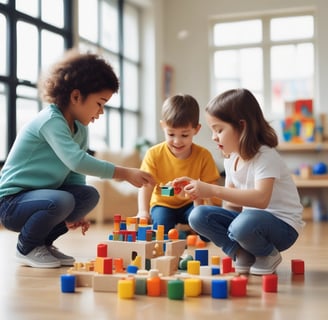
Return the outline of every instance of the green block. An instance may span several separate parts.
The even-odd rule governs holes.
[[[174,196],[174,188],[169,186],[162,186],[161,189],[161,195],[164,196]]]
[[[147,293],[147,279],[145,278],[136,278],[135,281],[135,294],[140,295],[146,295]]]
[[[176,279],[178,280],[170,280],[168,283],[168,298],[172,300],[183,300],[184,298],[184,283],[182,280]]]

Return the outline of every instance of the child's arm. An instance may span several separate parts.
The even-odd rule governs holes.
[[[184,190],[192,199],[218,197],[225,201],[231,202],[237,205],[242,206],[246,206],[253,207],[261,209],[265,209],[268,205],[271,199],[274,181],[274,178],[267,178],[256,181],[253,189],[244,190],[239,189],[220,186],[206,183],[198,180],[194,180],[190,178],[186,177],[175,179],[174,183],[181,183],[181,181],[185,181],[189,182],[184,188]]]
[[[138,210],[137,217],[142,218],[140,217],[144,217],[148,219],[149,221],[150,217],[150,201],[154,186],[148,184],[139,189],[138,194]]]
[[[141,187],[150,184],[148,185],[154,186],[155,182],[152,176],[152,175],[147,172],[140,170],[136,168],[132,168],[119,166],[116,166],[114,172],[113,179],[122,180],[128,181],[128,182],[137,187]]]

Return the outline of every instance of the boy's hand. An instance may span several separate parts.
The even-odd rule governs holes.
[[[66,222],[66,225],[68,229],[74,230],[80,227],[81,227],[82,234],[85,235],[86,231],[88,230],[90,226],[90,222],[88,220],[84,219],[81,220],[76,222]]]

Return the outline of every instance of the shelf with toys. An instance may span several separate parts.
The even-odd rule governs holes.
[[[314,115],[313,110],[312,100],[297,100],[297,101],[286,103],[285,110],[285,118],[282,122],[282,139],[277,148],[278,151],[284,159],[293,174],[293,178],[298,189],[305,208],[311,208],[311,214],[314,220],[321,221],[327,219],[328,197],[327,193],[328,181],[328,114],[322,114]]]

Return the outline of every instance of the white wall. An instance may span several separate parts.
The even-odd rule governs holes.
[[[328,80],[328,64],[326,60],[328,56],[328,44],[325,33],[328,28],[328,2],[324,0],[252,0],[245,1],[233,0],[148,0],[153,8],[155,32],[154,37],[156,45],[154,75],[152,79],[156,81],[155,95],[152,100],[154,105],[145,104],[145,108],[151,110],[151,117],[147,117],[146,127],[144,135],[154,140],[161,140],[163,136],[158,124],[162,100],[162,69],[164,64],[170,64],[174,69],[174,93],[190,93],[199,101],[202,109],[210,99],[210,72],[208,31],[210,19],[216,16],[251,14],[265,12],[270,10],[286,12],[288,10],[315,9],[317,20],[317,67],[318,75],[316,89],[316,111],[328,112],[328,90],[324,87]],[[205,146],[215,153],[214,146],[210,140],[210,133],[202,117],[201,120],[203,127],[196,141]],[[154,94],[147,89],[154,90],[151,85],[143,91],[145,95]],[[179,37],[183,31],[184,37]]]

